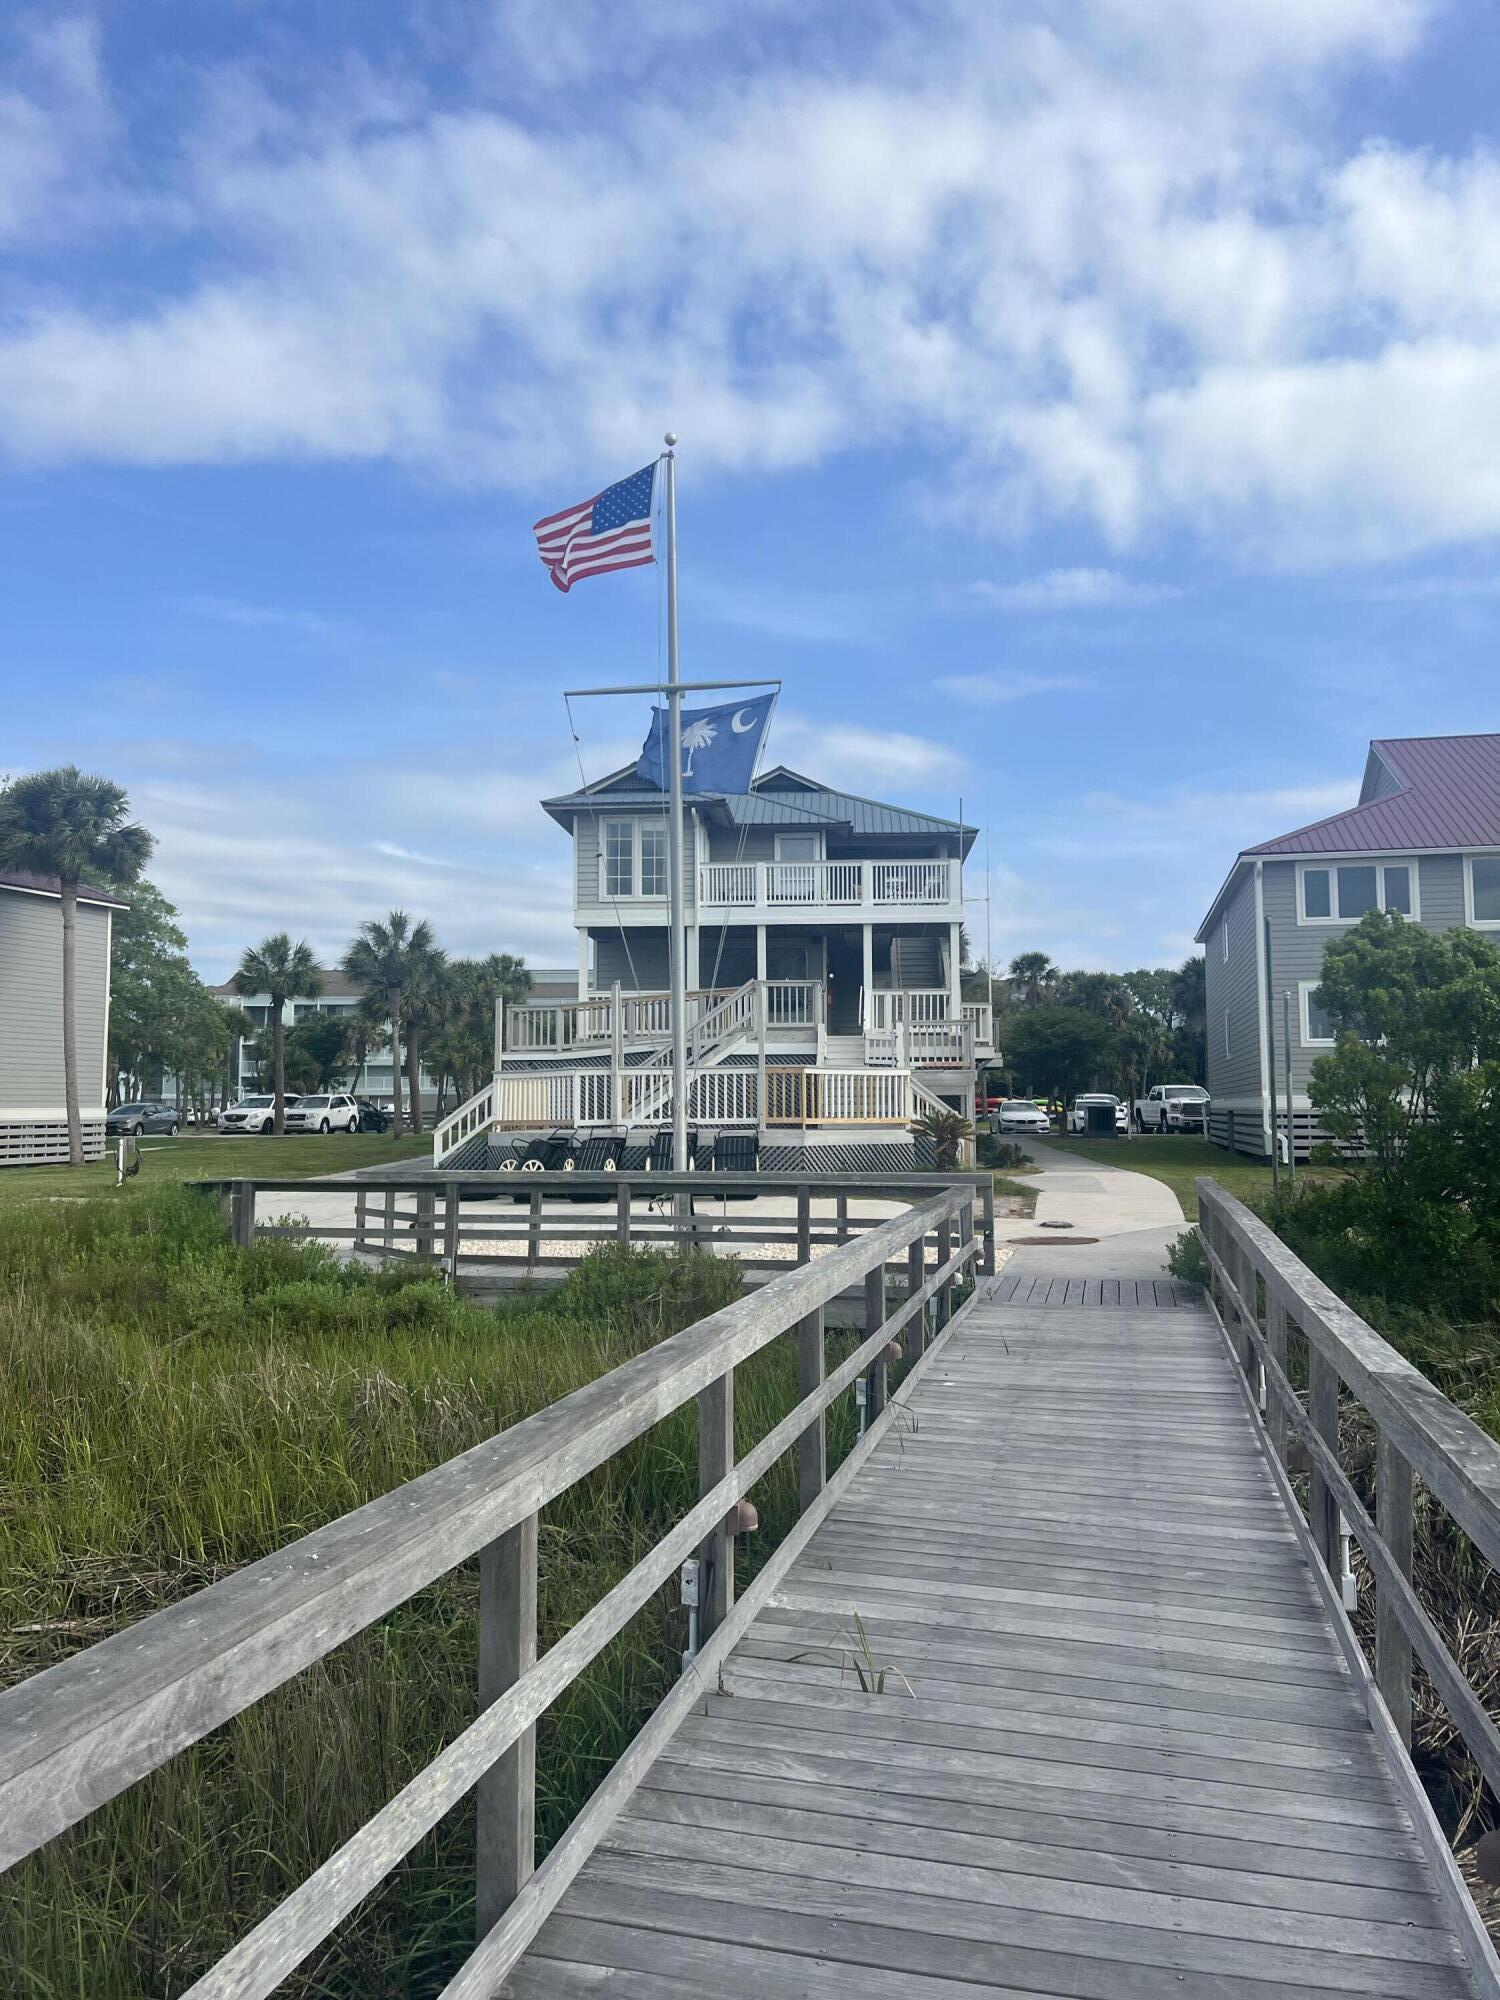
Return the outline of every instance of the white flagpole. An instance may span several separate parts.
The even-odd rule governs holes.
[[[675,494],[675,433],[665,434],[666,591],[667,601],[669,812],[668,833],[668,860],[670,884],[670,1007],[672,1042],[673,1170],[679,1174],[688,1170],[688,1142],[686,1056],[687,1037],[686,1008],[687,979],[682,768],[681,690],[678,627]]]

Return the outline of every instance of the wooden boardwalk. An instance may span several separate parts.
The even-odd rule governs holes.
[[[994,1280],[916,1387],[909,1409],[854,1479],[625,1808],[502,1989],[515,2000],[581,1995],[956,2000],[978,1993],[1100,2000],[1295,2000],[1328,1993],[1433,2000],[1474,1992],[1399,1789],[1387,1769],[1267,1465],[1218,1331],[1197,1297],[1167,1282],[1061,1278]],[[883,1697],[860,1692],[856,1614],[888,1679]]]

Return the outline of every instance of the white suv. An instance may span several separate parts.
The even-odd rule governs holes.
[[[359,1129],[360,1115],[358,1106],[352,1094],[342,1092],[302,1095],[294,1107],[288,1106],[285,1121],[287,1133],[313,1131],[326,1134],[332,1131],[354,1132]]]
[[[217,1130],[221,1133],[271,1134],[274,1129],[274,1097],[270,1094],[245,1096],[219,1112],[216,1119]],[[289,1095],[285,1100],[288,1123],[296,1099]]]

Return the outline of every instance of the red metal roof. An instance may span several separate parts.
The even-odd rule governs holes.
[[[1261,855],[1459,849],[1500,847],[1500,733],[1373,741],[1363,800],[1347,810],[1244,850],[1247,855]],[[1401,788],[1383,797],[1369,796],[1375,782],[1377,758]]]

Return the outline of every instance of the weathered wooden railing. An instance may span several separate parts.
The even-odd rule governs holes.
[[[272,1992],[470,1790],[477,1790],[477,1948],[444,1991],[450,2000],[491,1994],[571,1883],[665,1739],[685,1716],[722,1659],[896,1413],[887,1399],[887,1349],[897,1336],[913,1369],[954,1321],[955,1289],[976,1257],[971,1187],[933,1185],[928,1199],[722,1309],[490,1440],[216,1584],[0,1694],[0,1868],[13,1864],[468,1559],[479,1557],[478,1714],[473,1722],[190,1989],[197,2000],[254,2000]],[[702,1599],[702,1648],[545,1861],[533,1872],[536,1719],[696,1551],[712,1574]],[[544,1655],[537,1657],[538,1515],[545,1506],[671,1412],[698,1403],[698,1503]],[[736,1604],[731,1522],[737,1503],[786,1451],[795,1450],[801,1519]],[[734,1368],[785,1336],[796,1342],[798,1403],[741,1459],[734,1457]],[[831,1478],[826,1470],[825,1427],[829,1406],[863,1377],[869,1428]],[[859,1345],[830,1372],[825,1367],[823,1308],[851,1285],[863,1285],[866,1318]],[[888,1305],[887,1269],[895,1262],[906,1283],[900,1303]],[[924,1245],[935,1233],[938,1261],[929,1267]]]
[[[1376,1590],[1375,1683],[1395,1733],[1410,1745],[1414,1652],[1489,1788],[1500,1797],[1500,1734],[1412,1587],[1414,1474],[1492,1566],[1500,1567],[1500,1444],[1487,1435],[1310,1271],[1262,1221],[1210,1179],[1199,1179],[1200,1237],[1227,1310],[1226,1323],[1246,1375],[1257,1387],[1270,1449],[1285,1469],[1290,1437],[1301,1443],[1309,1477],[1309,1533],[1321,1563],[1336,1582],[1340,1572],[1341,1517],[1365,1556]],[[1376,1437],[1375,1512],[1373,1520],[1339,1459],[1339,1407],[1344,1390],[1366,1411]],[[1306,1402],[1288,1373],[1289,1337],[1305,1342]]]
[[[666,1248],[678,1242],[732,1248],[749,1270],[783,1271],[791,1255],[804,1262],[814,1249],[847,1242],[852,1230],[870,1227],[870,1217],[851,1212],[851,1203],[923,1205],[939,1185],[961,1190],[985,1274],[995,1270],[995,1195],[990,1174],[896,1175],[814,1181],[803,1175],[619,1172],[481,1172],[454,1174],[421,1171],[378,1179],[239,1179],[197,1184],[220,1197],[236,1243],[246,1248],[260,1235],[316,1239],[380,1257],[430,1258],[456,1281],[468,1248],[471,1271],[493,1265],[561,1266],[600,1242],[627,1248]],[[343,1220],[298,1208],[312,1196],[326,1209],[336,1197]]]

